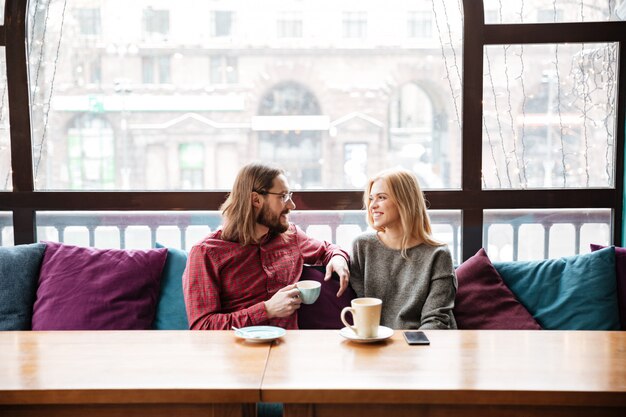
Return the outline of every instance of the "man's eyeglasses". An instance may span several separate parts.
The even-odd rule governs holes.
[[[278,193],[261,190],[255,190],[258,194],[265,195],[270,194],[279,196],[282,203],[286,203],[290,200],[292,199],[293,192],[283,193]]]

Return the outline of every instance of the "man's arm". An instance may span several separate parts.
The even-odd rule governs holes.
[[[220,278],[215,266],[210,263],[209,258],[205,250],[200,244],[193,247],[189,254],[186,268],[183,274],[183,290],[190,329],[195,330],[228,330],[233,326],[242,327],[267,323],[268,318],[264,302],[260,302],[239,311],[228,313],[220,313],[222,306],[220,295]]]

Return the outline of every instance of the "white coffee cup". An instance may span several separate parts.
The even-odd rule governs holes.
[[[366,297],[364,298],[357,298],[352,300],[351,307],[345,307],[341,313],[341,319],[344,324],[355,332],[358,337],[365,338],[373,338],[378,336],[378,330],[380,322],[382,303],[382,299]],[[350,325],[346,320],[345,315],[349,312],[352,314],[354,325]]]
[[[321,290],[321,283],[317,281],[311,280],[305,280],[297,282],[296,287],[300,292],[299,296],[304,304],[313,304],[318,298],[320,294]]]

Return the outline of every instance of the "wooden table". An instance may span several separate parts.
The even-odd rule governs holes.
[[[431,346],[407,346],[400,331],[385,342],[373,344],[359,344],[345,340],[335,331],[289,331],[271,350],[262,386],[262,401],[285,403],[285,417],[366,416],[430,416],[497,417],[506,416],[626,416],[626,332],[494,331],[427,331]]]
[[[235,338],[232,332],[156,331],[0,332],[0,416],[79,416],[84,417],[109,416],[240,416],[253,415],[256,402],[260,401],[260,390],[264,369],[270,348],[270,344],[249,344]]]

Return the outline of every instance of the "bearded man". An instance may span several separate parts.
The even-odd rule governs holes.
[[[300,228],[288,222],[289,212],[295,208],[288,182],[282,170],[264,164],[254,163],[245,166],[239,171],[231,192],[222,207],[223,227],[209,235],[191,248],[183,278],[183,288],[190,329],[206,329],[219,330],[256,325],[271,325],[289,329],[297,329],[297,310],[302,303],[295,285],[301,275],[304,264],[326,265],[326,281],[334,271],[339,275],[340,283],[338,297],[347,289],[349,277],[348,254],[337,246],[308,237]]]

